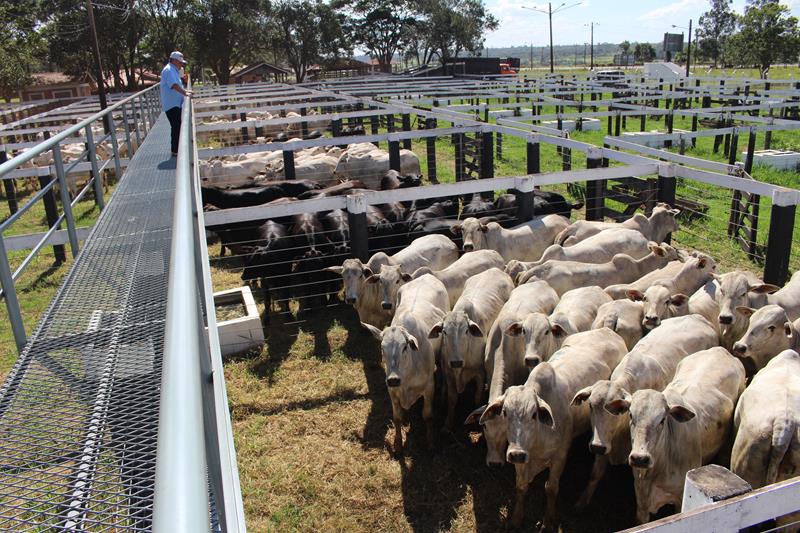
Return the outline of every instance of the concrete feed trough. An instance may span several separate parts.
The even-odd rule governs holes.
[[[217,322],[217,326],[221,351],[224,356],[237,354],[261,347],[265,340],[259,313],[250,289],[247,285],[232,289],[214,293],[214,299],[215,307],[240,305],[244,308],[244,314],[238,317]]]
[[[759,150],[754,152],[753,157],[754,164],[759,164],[771,167],[780,170],[797,170],[800,165],[800,152],[784,150],[771,150]],[[747,153],[743,152],[743,158]]]

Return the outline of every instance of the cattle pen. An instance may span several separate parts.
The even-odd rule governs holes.
[[[94,310],[89,326],[63,347],[78,351],[69,357],[47,344],[47,317],[27,341],[5,248],[0,247],[0,277],[21,358],[1,392],[4,409],[32,400],[19,392],[31,377],[30,364],[76,394],[88,414],[74,425],[85,430],[76,453],[63,444],[29,460],[18,443],[43,434],[40,421],[3,439],[20,458],[0,475],[0,526],[16,529],[31,525],[148,530],[166,517],[163,510],[182,506],[201,529],[232,531],[253,531],[349,530],[354,531],[494,531],[505,527],[513,502],[514,469],[485,466],[485,444],[478,425],[458,425],[453,432],[436,434],[436,451],[425,450],[420,406],[411,410],[408,448],[399,459],[388,453],[391,412],[378,343],[361,329],[355,310],[340,299],[341,278],[326,269],[354,257],[365,263],[376,251],[393,254],[420,236],[437,232],[463,244],[453,228],[473,212],[510,227],[551,211],[587,221],[625,221],[637,212],[649,215],[661,203],[681,209],[671,245],[712,255],[720,268],[752,270],[767,283],[782,285],[800,268],[797,170],[770,170],[755,150],[796,148],[800,89],[792,80],[687,79],[673,83],[630,76],[611,87],[590,78],[482,79],[386,76],[290,85],[268,83],[199,88],[184,112],[185,124],[177,165],[157,167],[177,177],[176,190],[161,197],[162,185],[132,172],[147,172],[130,157],[149,135],[164,135],[164,124],[155,119],[152,91],[119,101],[108,115],[118,122],[98,140],[115,146],[106,161],[96,158],[90,123],[59,126],[69,133],[44,147],[56,154],[61,143],[81,129],[87,150],[67,172],[58,163],[23,169],[18,158],[0,168],[0,179],[54,175],[29,202],[40,202],[58,181],[62,214],[52,219],[40,237],[0,238],[13,251],[55,245],[102,242],[77,231],[69,209],[91,190],[103,202],[100,174],[134,168],[118,197],[141,210],[150,201],[156,206],[148,229],[163,248],[171,243],[167,262],[154,261],[154,249],[143,249],[131,268],[142,273],[126,294],[131,311],[141,293],[140,313]],[[636,524],[631,470],[625,466],[610,467],[592,504],[581,514],[571,509],[591,474],[586,435],[574,441],[558,498],[558,519],[561,531],[616,531]],[[741,529],[798,511],[798,479],[767,486],[710,506],[668,516],[634,530]],[[308,224],[333,213],[309,241],[297,241],[282,254],[258,253],[264,222],[303,217]],[[304,181],[335,183],[331,195],[308,189],[291,202],[279,197],[255,205],[238,191]],[[175,394],[186,394],[201,425],[171,432],[156,430],[152,408],[160,406],[163,416],[177,416]],[[545,507],[544,478],[537,478],[528,494],[526,527],[536,524]],[[37,149],[36,128],[26,128],[5,150]],[[66,174],[90,172],[78,199],[69,199]],[[124,455],[120,443],[146,434],[146,445]],[[385,206],[427,212],[412,222]],[[462,397],[456,415],[463,421],[476,405]],[[396,171],[399,188],[381,187],[386,170]],[[143,374],[141,364],[159,368],[160,400],[151,370]],[[44,366],[53,357],[85,370]],[[173,304],[146,299],[168,291]],[[138,423],[122,425],[127,404]],[[106,253],[107,260],[124,260],[124,250]],[[38,129],[53,132],[46,117],[40,117]],[[198,376],[177,376],[188,363]],[[120,157],[117,140],[128,146],[128,158]],[[129,330],[125,321],[136,319],[139,330]],[[208,189],[224,191],[213,203]],[[62,502],[47,493],[57,485]],[[185,480],[166,461],[184,468]],[[156,342],[143,347],[136,334]],[[146,392],[135,400],[133,384]],[[70,304],[66,290],[58,306]],[[647,121],[661,129],[647,133]]]

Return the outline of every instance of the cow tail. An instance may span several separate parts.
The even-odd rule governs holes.
[[[780,465],[785,455],[791,444],[796,430],[794,422],[790,418],[783,417],[775,421],[773,426],[772,443],[766,477],[765,481],[767,485],[775,483],[777,479]]]

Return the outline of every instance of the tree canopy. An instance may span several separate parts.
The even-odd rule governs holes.
[[[731,6],[733,0],[710,0],[711,8],[700,16],[696,36],[698,44],[697,48],[701,55],[712,59],[715,68],[723,54],[727,40],[736,28],[737,17]]]
[[[731,49],[739,64],[749,64],[758,66],[762,77],[766,77],[771,65],[779,61],[796,62],[800,46],[800,31],[797,18],[790,15],[787,7],[774,0],[750,0],[746,6],[744,15],[739,19],[739,32],[731,37]]]

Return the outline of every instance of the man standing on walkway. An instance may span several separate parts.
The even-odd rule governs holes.
[[[184,97],[191,97],[192,91],[186,91],[181,81],[181,75],[180,71],[186,64],[183,54],[178,51],[174,51],[170,55],[168,64],[164,68],[161,73],[161,80],[160,91],[162,107],[171,125],[171,152],[173,157],[177,155],[178,145],[181,123],[181,113]]]

